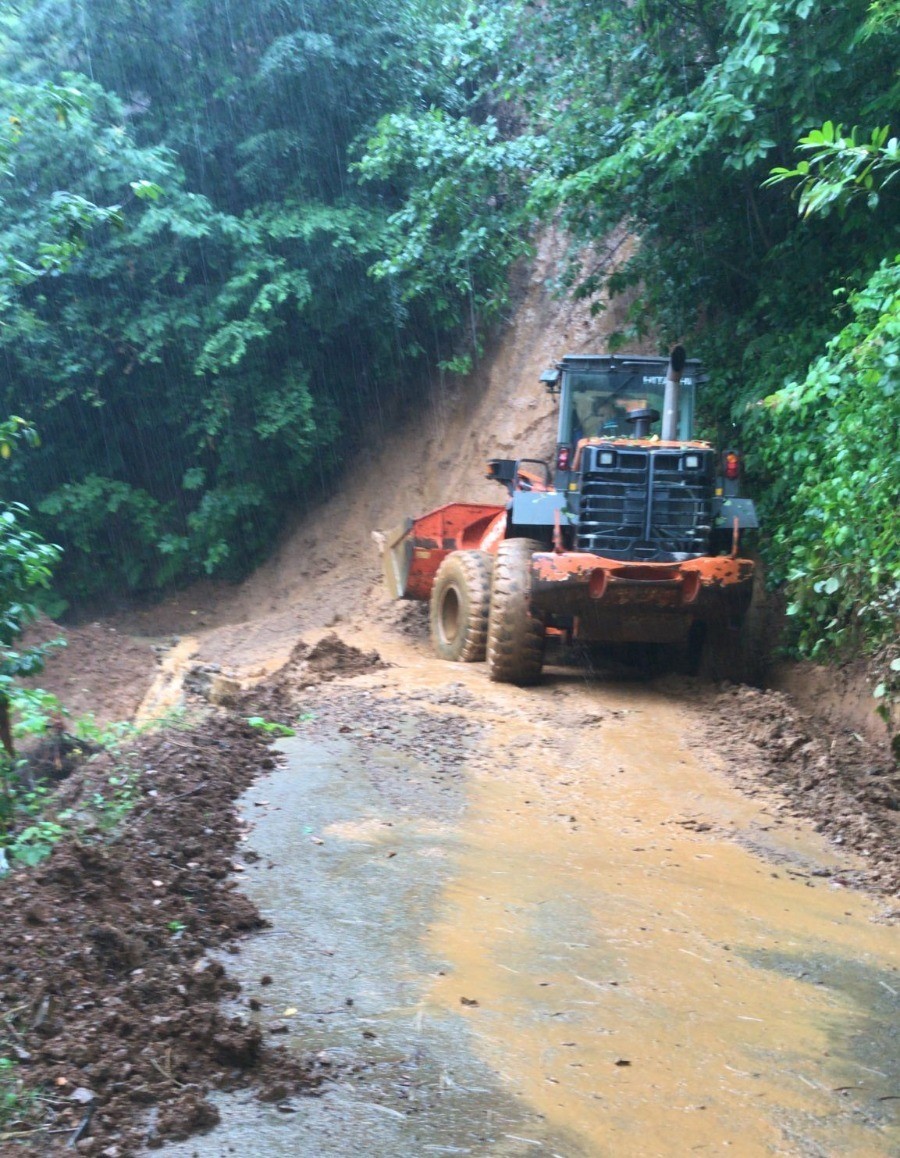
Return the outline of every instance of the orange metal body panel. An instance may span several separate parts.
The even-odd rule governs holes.
[[[749,603],[754,569],[753,561],[729,556],[708,556],[672,563],[625,562],[583,552],[546,550],[534,554],[532,564],[532,607],[546,618],[550,629],[560,626],[578,640],[612,642],[676,642],[684,640],[695,621],[723,621],[742,615]],[[452,503],[417,518],[397,544],[408,553],[408,574],[400,592],[407,598],[428,601],[440,563],[454,550],[481,549],[494,554],[507,533],[507,509],[501,505]]]
[[[506,506],[479,504],[454,503],[443,506],[415,520],[409,533],[412,554],[405,594],[407,598],[429,600],[437,569],[450,551],[466,549],[483,549],[495,552],[505,530]]]
[[[693,622],[700,620],[721,620],[743,613],[750,599],[754,568],[753,561],[725,556],[707,556],[674,563],[623,562],[581,552],[536,552],[532,564],[532,607],[541,612],[574,618],[576,638],[615,641],[676,641],[684,637]]]
[[[584,552],[541,553],[533,556],[533,574],[538,584],[559,582],[585,584],[592,588],[591,598],[614,600],[615,591],[629,588],[651,592],[678,591],[678,603],[691,603],[696,599],[702,587],[740,584],[753,577],[753,561],[727,556],[706,556],[674,563],[632,562],[610,559]]]

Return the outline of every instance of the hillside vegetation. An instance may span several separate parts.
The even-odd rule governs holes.
[[[3,410],[37,424],[42,446],[5,464],[5,498],[28,504],[45,535],[65,548],[59,589],[74,599],[122,587],[140,592],[204,574],[235,574],[267,550],[286,511],[316,498],[397,401],[427,379],[461,369],[507,310],[510,267],[550,223],[571,237],[570,260],[559,269],[559,292],[591,297],[603,287],[639,289],[619,344],[650,334],[687,343],[712,371],[704,421],[710,434],[743,443],[764,514],[771,575],[787,583],[797,645],[816,655],[868,649],[881,655],[886,696],[899,674],[900,544],[896,497],[900,490],[900,149],[891,120],[900,104],[900,7],[895,0],[698,0],[450,2],[446,0],[252,0],[229,6],[207,0],[19,1],[0,22],[3,182],[0,203],[0,343],[4,359]],[[624,226],[639,243],[625,264],[606,241]]]

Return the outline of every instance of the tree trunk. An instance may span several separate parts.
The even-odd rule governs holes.
[[[12,734],[9,699],[4,695],[0,695],[0,742],[11,760],[15,760],[15,752]]]

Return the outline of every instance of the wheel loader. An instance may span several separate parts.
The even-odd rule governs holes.
[[[716,644],[727,657],[730,637],[745,616],[751,597],[755,563],[741,555],[742,533],[757,526],[753,502],[739,495],[740,456],[693,438],[695,395],[706,379],[700,364],[677,346],[668,359],[635,355],[567,355],[540,378],[559,406],[556,460],[493,459],[487,475],[506,489],[506,500],[497,504],[451,503],[418,517],[382,537],[382,555],[387,586],[393,597],[430,601],[430,633],[437,655],[449,661],[487,661],[491,680],[527,686],[540,680],[548,636],[557,636],[572,644],[663,645],[682,650],[695,669],[706,649]]]

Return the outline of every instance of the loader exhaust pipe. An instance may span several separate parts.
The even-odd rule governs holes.
[[[680,388],[680,381],[686,362],[686,353],[684,347],[676,344],[671,351],[665,386],[663,413],[661,428],[661,440],[666,441],[673,441],[677,438]]]

